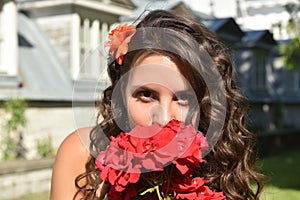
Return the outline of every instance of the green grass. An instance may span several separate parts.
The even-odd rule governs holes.
[[[276,187],[271,185],[267,187],[261,197],[261,200],[295,200],[300,199],[300,190],[290,189],[284,189]]]
[[[275,186],[281,188],[300,190],[300,172],[299,168],[300,164],[300,151],[287,151],[289,152],[284,152],[278,155],[262,159],[261,160],[263,170],[271,179],[271,183]]]
[[[265,190],[264,194],[262,196],[261,200],[293,200],[300,199],[300,172],[299,168],[300,164],[300,151],[287,151],[276,155],[261,159],[260,162],[262,165],[262,170],[270,179],[270,184]]]
[[[286,151],[288,152],[283,152],[277,155],[272,156],[265,158],[260,159],[259,164],[262,165],[262,170],[270,179],[270,184],[266,188],[262,195],[261,200],[293,200],[300,199],[300,155],[300,151]],[[20,198],[19,200],[49,200],[49,193],[45,193],[38,195],[33,195]]]

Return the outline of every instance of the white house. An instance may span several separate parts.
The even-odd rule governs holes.
[[[29,101],[29,108],[25,111],[28,122],[24,131],[26,148],[30,150],[28,157],[35,157],[34,147],[36,138],[52,136],[54,146],[56,149],[65,136],[75,129],[83,126],[94,125],[95,121],[94,116],[90,116],[90,109],[94,107],[96,85],[99,84],[98,77],[102,65],[106,64],[106,52],[99,52],[96,65],[84,65],[86,58],[90,56],[97,46],[105,41],[110,28],[119,21],[120,16],[131,15],[134,5],[128,0],[108,0],[104,1],[84,0],[21,0],[11,1],[2,1],[0,12],[0,102],[12,97],[24,98]]]

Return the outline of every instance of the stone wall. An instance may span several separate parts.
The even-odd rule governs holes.
[[[72,108],[74,107],[64,107],[60,106],[52,107],[44,107],[48,104],[44,102],[43,107],[31,107],[27,108],[25,113],[27,121],[26,127],[22,130],[23,136],[23,143],[26,150],[26,159],[35,159],[39,158],[36,145],[37,140],[44,140],[51,139],[52,145],[55,151],[59,146],[66,136],[75,130],[81,127],[88,126],[92,126],[95,119],[91,116],[94,110],[88,112],[89,108],[85,107],[79,108],[81,107]],[[4,117],[1,117],[0,120],[0,124],[2,124],[0,127],[0,133],[4,132],[3,126],[3,121]],[[2,116],[4,112],[0,107],[0,112]],[[0,134],[0,141],[2,136],[4,134]],[[0,154],[1,157],[1,151]]]
[[[31,159],[35,157],[37,152],[35,147],[36,145],[36,140],[41,140],[51,138],[54,149],[57,149],[59,145],[66,136],[77,128],[75,124],[73,115],[72,108],[65,107],[59,108],[60,107],[52,108],[30,108],[26,110],[26,117],[28,121],[24,131],[24,141],[27,151],[28,149],[27,155],[27,159]]]
[[[43,158],[45,159],[33,160],[18,160],[0,163],[0,186],[1,190],[0,195],[0,200],[9,200],[13,199],[18,198],[25,195],[32,194],[41,193],[50,191],[51,178],[52,172],[52,167],[54,162],[54,158]]]

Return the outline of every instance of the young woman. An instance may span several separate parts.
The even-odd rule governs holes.
[[[104,92],[100,102],[99,123],[95,127],[77,130],[65,139],[58,152],[53,172],[51,195],[51,199],[103,199],[110,186],[100,179],[100,173],[95,164],[95,157],[108,146],[110,136],[116,136],[121,132],[127,132],[137,125],[148,126],[156,123],[162,125],[174,119],[190,124],[206,135],[209,145],[209,149],[204,156],[206,161],[197,172],[205,179],[212,190],[223,192],[227,199],[241,200],[250,199],[259,199],[262,189],[262,182],[263,176],[254,170],[255,156],[253,151],[254,141],[254,136],[246,129],[244,116],[248,108],[248,102],[238,91],[233,80],[231,60],[224,46],[219,42],[214,34],[198,21],[166,11],[158,10],[149,13],[134,27],[125,26],[115,29],[109,36],[110,41],[106,45],[110,47],[108,71],[111,80],[111,84]],[[83,135],[89,135],[90,141],[89,149],[86,149],[81,139]]]

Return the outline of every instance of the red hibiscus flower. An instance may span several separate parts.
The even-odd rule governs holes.
[[[128,51],[128,44],[130,41],[132,37],[136,32],[136,30],[134,27],[128,26],[126,25],[128,24],[124,24],[117,27],[113,30],[110,32],[108,37],[110,41],[109,41],[104,45],[110,47],[109,50],[110,53],[112,57],[116,59],[116,60],[121,66],[123,63],[124,56]]]

